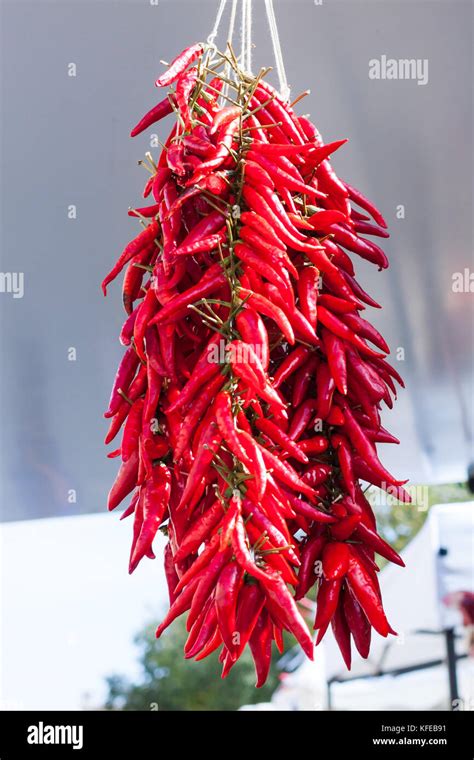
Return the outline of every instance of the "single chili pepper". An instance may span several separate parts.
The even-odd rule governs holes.
[[[189,66],[199,58],[200,58],[204,51],[203,46],[199,43],[186,48],[179,56],[177,56],[169,66],[167,71],[158,78],[154,84],[158,87],[163,87],[168,86],[174,82],[185,70]]]
[[[224,567],[221,572],[216,587],[216,605],[217,619],[221,635],[224,643],[233,657],[233,647],[235,643],[236,625],[236,612],[238,595],[243,583],[243,569],[234,561]]]
[[[189,101],[197,81],[198,77],[198,71],[196,67],[193,67],[179,76],[176,86],[175,99],[182,119],[184,123],[184,129],[188,130],[191,116],[189,106]]]
[[[376,533],[376,531],[364,523],[360,522],[354,533],[355,537],[360,539],[365,544],[369,546],[376,552],[390,561],[400,566],[405,567],[405,563],[398,553],[385,541]]]
[[[268,333],[261,317],[254,309],[247,307],[239,312],[236,317],[236,326],[243,340],[247,343],[253,345],[255,352],[258,348],[258,354],[264,371],[268,370],[270,352],[269,345]]]
[[[316,329],[317,323],[317,311],[318,291],[320,279],[320,274],[318,269],[313,266],[303,267],[303,269],[300,274],[298,282],[298,291],[301,309],[303,313],[313,328]]]
[[[130,385],[135,375],[139,362],[138,356],[133,348],[129,348],[124,354],[117,371],[114,381],[111,393],[108,407],[104,415],[105,418],[109,418],[115,415],[123,401],[119,391],[126,392]]]
[[[275,184],[271,177],[267,172],[264,167],[254,161],[247,159],[244,163],[244,177],[247,182],[257,188],[262,184],[263,184],[269,187],[273,190],[275,188]]]
[[[354,277],[347,272],[342,272],[342,275],[346,281],[349,286],[351,290],[358,299],[364,303],[375,308],[381,308],[380,304],[379,304],[370,296],[366,293]]]
[[[350,588],[363,610],[373,628],[383,637],[387,636],[390,628],[379,597],[374,587],[371,577],[365,568],[355,556],[352,556],[347,575],[347,579]]]
[[[129,572],[132,573],[136,568],[140,561],[151,546],[157,531],[160,526],[168,506],[169,502],[171,486],[171,476],[170,472],[166,466],[161,465],[153,468],[153,473],[152,480],[147,483],[144,489],[143,496],[143,521],[138,538],[131,556],[130,561]]]
[[[369,656],[371,637],[371,627],[360,605],[349,588],[345,588],[343,592],[343,606],[345,618],[353,638],[356,647],[360,655],[365,659]]]
[[[355,488],[356,488],[354,475],[351,449],[348,441],[343,435],[335,434],[331,436],[331,443],[336,450],[339,464],[341,471],[341,476],[343,480],[345,488],[353,500],[355,499]]]
[[[381,269],[386,269],[388,266],[388,260],[382,249],[378,247],[375,243],[367,241],[337,224],[332,226],[331,232],[334,236],[334,241],[367,260],[377,265]]]
[[[344,184],[349,194],[350,199],[370,214],[378,225],[386,230],[387,225],[383,217],[376,207],[356,189],[345,182]]]
[[[385,239],[390,237],[389,233],[385,230],[375,225],[370,224],[365,221],[357,221],[354,225],[354,229],[355,233],[372,235],[378,237],[385,238]]]
[[[349,671],[351,668],[351,632],[346,619],[345,615],[343,599],[340,597],[335,613],[331,621],[332,630],[336,641],[340,649],[345,665]]]
[[[310,354],[310,349],[303,346],[297,346],[284,360],[275,374],[273,382],[273,387],[278,388],[305,363]]]
[[[138,470],[138,452],[135,450],[128,460],[121,465],[117,476],[108,496],[107,506],[109,511],[115,509],[132,491],[136,485]]]
[[[279,615],[287,628],[293,634],[300,644],[309,659],[313,660],[314,654],[314,647],[312,639],[306,624],[298,609],[294,600],[290,594],[286,585],[278,574],[272,572],[269,579],[262,580],[262,584],[265,594],[278,611]]]
[[[298,407],[305,399],[312,380],[316,372],[319,362],[318,356],[312,354],[302,367],[296,373],[293,386],[292,399],[292,405],[294,408]]]
[[[350,302],[344,299],[326,293],[320,296],[319,301],[320,305],[333,312],[339,314],[345,314],[349,312],[353,312],[357,308],[355,302]]]
[[[132,130],[129,136],[134,137],[141,133],[150,126],[154,124],[169,115],[173,112],[172,102],[172,98],[167,96],[149,111],[144,116]]]
[[[341,315],[341,319],[354,331],[357,331],[359,335],[369,340],[378,348],[385,353],[390,353],[389,347],[382,335],[366,320],[354,313],[348,313]]]
[[[157,249],[153,243],[152,246],[144,249],[128,266],[124,278],[122,288],[122,298],[125,311],[130,315],[133,310],[135,300],[145,295],[145,292],[142,287],[144,275],[144,271],[143,266],[149,266],[156,255]]]
[[[105,440],[105,444],[107,445],[114,439],[128,415],[132,403],[145,391],[146,385],[146,368],[142,365],[132,383],[126,392],[129,402],[124,400],[112,419]]]
[[[121,255],[113,268],[105,278],[102,283],[102,289],[105,297],[107,293],[107,287],[118,275],[122,271],[123,267],[146,248],[147,248],[158,234],[159,228],[157,221],[153,220],[136,238],[127,244]]]
[[[256,674],[257,675],[256,688],[262,687],[265,683],[269,674],[271,662],[271,647],[273,636],[273,626],[269,614],[264,608],[258,618],[249,640],[249,644],[255,664]]]
[[[317,391],[317,405],[318,415],[321,420],[325,420],[330,412],[335,388],[335,382],[327,364],[321,361],[316,379]]]
[[[315,620],[313,628],[319,632],[316,640],[317,645],[321,641],[336,610],[338,603],[342,582],[341,577],[333,580],[322,580],[320,584],[317,596],[317,607]]]
[[[317,407],[317,403],[314,399],[308,398],[299,405],[295,410],[291,419],[290,427],[288,431],[288,437],[294,441],[299,441],[298,446],[306,453],[307,453],[304,445],[302,448],[303,441],[299,440],[308,427]]]
[[[251,434],[241,429],[239,433],[240,442],[246,452],[247,457],[251,464],[251,472],[253,476],[258,499],[262,499],[265,493],[268,478],[264,458],[258,445]]]
[[[301,552],[301,565],[298,574],[298,584],[295,595],[295,600],[300,600],[306,595],[318,577],[315,571],[315,563],[320,557],[327,539],[322,535],[313,535],[306,540]]]
[[[165,547],[164,552],[164,567],[168,590],[169,600],[169,604],[172,605],[175,600],[175,588],[179,581],[176,571],[173,556],[170,542],[168,542]]]
[[[232,536],[232,547],[237,561],[241,567],[253,577],[260,581],[267,580],[268,576],[266,571],[256,565],[250,553],[247,543],[244,523],[241,515],[239,514],[236,519],[235,527]]]
[[[157,216],[159,209],[160,204],[153,204],[155,205],[145,207],[137,208],[130,208],[128,211],[128,215],[134,217],[139,217],[152,218]]]
[[[142,426],[142,418],[144,406],[144,398],[140,397],[133,402],[124,427],[122,443],[121,447],[122,459],[125,463],[134,453],[138,446],[138,441]]]

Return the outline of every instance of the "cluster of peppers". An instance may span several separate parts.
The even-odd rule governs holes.
[[[157,630],[158,637],[175,618],[187,612],[185,657],[200,660],[218,648],[225,678],[248,643],[256,665],[258,687],[267,680],[273,641],[282,652],[284,630],[291,632],[311,659],[315,643],[298,603],[316,584],[316,644],[331,625],[347,667],[351,665],[351,638],[362,657],[368,656],[372,627],[383,636],[393,633],[382,608],[375,553],[402,566],[402,559],[377,533],[374,515],[358,479],[388,490],[400,500],[409,501],[409,495],[379,460],[375,444],[399,442],[380,425],[381,402],[390,407],[401,377],[385,359],[389,349],[381,334],[360,314],[368,306],[380,308],[355,279],[350,251],[384,269],[388,262],[381,248],[361,235],[387,237],[385,219],[361,193],[337,177],[328,158],[345,140],[326,144],[308,118],[297,116],[264,79],[267,69],[255,77],[241,71],[231,48],[225,53],[200,43],[185,50],[155,83],[170,88],[166,97],[133,128],[132,137],[174,112],[177,120],[155,164],[149,153],[145,164],[151,173],[143,197],[153,196],[154,204],[129,211],[145,228],[125,249],[103,284],[103,290],[126,266],[122,298],[128,315],[119,337],[126,350],[116,375],[106,416],[111,422],[105,443],[110,443],[123,427],[121,446],[108,456],[123,460],[107,503],[112,511],[131,493],[133,498],[121,518],[134,515],[130,573],[144,556],[154,558],[152,544],[158,528],[169,538],[163,555],[171,608]]]

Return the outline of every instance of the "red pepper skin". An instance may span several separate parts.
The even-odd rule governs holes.
[[[106,446],[114,439],[128,415],[133,402],[145,391],[146,385],[146,368],[142,365],[132,383],[127,391],[127,397],[128,401],[123,400],[121,405],[111,421],[105,440]]]
[[[222,505],[218,498],[204,513],[195,519],[186,532],[180,542],[180,546],[175,555],[175,561],[180,562],[190,555],[196,552],[206,538],[212,534],[214,530],[222,519],[224,513]]]
[[[376,352],[368,346],[365,343],[361,338],[348,328],[346,324],[336,317],[330,312],[326,310],[323,306],[319,306],[318,311],[318,316],[321,323],[331,332],[338,337],[343,339],[354,345],[363,354],[370,357],[379,358],[383,357],[384,355]]]
[[[154,124],[169,115],[173,112],[172,99],[167,96],[143,116],[136,126],[131,130],[130,137],[134,137],[141,133],[150,126]]]
[[[347,572],[349,567],[350,555],[348,544],[339,542],[327,542],[324,548],[322,555],[322,562],[324,577],[328,580],[334,580],[343,578]]]
[[[122,270],[125,265],[138,255],[153,242],[154,238],[158,236],[159,228],[157,221],[153,220],[135,239],[128,243],[111,272],[107,275],[102,284],[102,289],[105,297],[107,293],[107,285],[114,280]]]
[[[343,599],[340,597],[335,613],[331,621],[331,624],[334,636],[341,652],[344,662],[349,671],[351,668],[351,633],[345,615]]]
[[[208,428],[204,435],[199,451],[194,461],[186,482],[186,485],[177,508],[178,512],[191,502],[191,498],[194,502],[196,498],[196,488],[200,489],[200,483],[201,479],[206,473],[214,457],[221,445],[222,437],[218,431],[216,423],[210,423]]]
[[[218,578],[222,570],[230,558],[231,552],[230,548],[223,551],[219,551],[213,558],[206,569],[202,573],[193,598],[186,622],[186,628],[188,632],[197,618],[210,592],[215,586]]]
[[[182,575],[175,589],[175,593],[178,594],[190,583],[195,576],[201,573],[204,568],[208,565],[218,550],[220,545],[220,536],[215,532],[212,537],[202,552],[198,556],[186,571]]]
[[[344,541],[350,537],[358,526],[360,522],[360,515],[350,515],[342,518],[337,524],[331,526],[331,534],[333,539],[337,541]]]
[[[216,615],[214,595],[213,593],[205,603],[190,631],[183,650],[186,660],[192,656],[191,651],[197,643],[196,652],[197,655],[206,643],[210,635],[212,636],[216,627]]]
[[[256,674],[257,675],[256,688],[261,688],[265,683],[269,674],[271,662],[271,654],[273,635],[273,626],[269,614],[264,608],[258,618],[249,640],[249,644],[255,664]]]
[[[199,395],[195,402],[190,409],[183,421],[178,434],[174,448],[174,461],[179,462],[188,446],[192,435],[201,417],[208,408],[225,381],[224,375],[219,374],[211,378],[205,388],[201,390]]]
[[[354,533],[356,537],[360,539],[365,544],[370,547],[376,552],[390,561],[402,567],[405,567],[405,563],[398,553],[381,538],[376,532],[376,531],[361,522],[357,527]]]
[[[174,82],[185,70],[189,66],[197,60],[203,54],[203,46],[199,43],[187,48],[175,58],[169,66],[167,71],[158,78],[154,84],[158,87],[163,87],[168,86]]]
[[[268,469],[272,469],[276,478],[291,488],[291,489],[304,494],[312,501],[314,501],[315,495],[314,490],[304,483],[293,468],[281,460],[275,455],[261,446],[259,446],[263,456],[263,458]]]
[[[298,281],[298,291],[301,309],[304,315],[313,328],[316,329],[317,323],[317,306],[319,289],[320,275],[319,270],[313,266],[307,266],[301,272]]]
[[[196,575],[185,588],[176,598],[174,602],[171,606],[162,622],[157,628],[155,634],[156,638],[159,638],[169,625],[178,617],[185,612],[190,609],[195,592],[201,580],[201,575]]]
[[[107,504],[108,510],[111,511],[117,507],[135,487],[137,481],[138,469],[138,453],[136,449],[128,460],[122,463],[114,483],[109,493]]]
[[[262,319],[256,311],[248,307],[246,307],[239,312],[236,317],[236,325],[239,332],[245,342],[259,348],[261,363],[264,371],[268,370],[270,352],[269,351],[269,344],[268,333]]]
[[[259,313],[274,320],[285,336],[290,345],[295,344],[295,338],[292,326],[287,316],[284,311],[269,300],[263,296],[250,290],[240,287],[238,293],[241,299],[245,301]]]
[[[243,569],[250,575],[258,580],[263,581],[268,579],[267,573],[262,569],[256,565],[249,551],[244,523],[241,515],[239,514],[236,519],[235,526],[232,536],[232,546],[236,560]]]
[[[353,501],[355,498],[356,484],[353,469],[352,455],[349,443],[345,437],[336,433],[335,435],[331,436],[331,442],[336,451],[341,471],[341,475],[345,488]]]
[[[129,574],[134,571],[143,557],[150,548],[163,519],[169,503],[171,487],[171,474],[166,466],[161,465],[153,468],[152,480],[147,483],[143,490],[143,521],[139,535],[131,555],[129,570]]]
[[[318,416],[321,420],[325,420],[329,414],[331,409],[335,388],[336,388],[334,379],[327,364],[323,362],[319,366],[316,380],[317,390],[317,406]]]
[[[292,417],[290,427],[288,433],[289,438],[294,441],[298,441],[307,429],[312,419],[317,408],[317,403],[315,399],[308,398],[296,408]],[[298,445],[301,447],[304,452],[308,452],[306,441],[299,441]],[[324,450],[322,448],[316,450]]]
[[[281,549],[281,554],[287,558],[295,566],[300,566],[300,560],[293,547],[288,545],[288,541],[279,530],[275,527],[273,523],[258,506],[253,503],[248,499],[245,498],[242,505],[244,514],[252,519],[253,523],[259,528],[266,533],[275,547]]]
[[[134,377],[139,364],[138,356],[133,348],[129,348],[124,354],[121,361],[114,380],[108,407],[104,415],[106,419],[114,416],[123,402],[123,399],[119,392],[120,390],[126,392],[130,385]]]
[[[343,603],[344,615],[358,651],[362,658],[366,659],[369,655],[371,639],[371,627],[363,610],[359,603],[354,596],[350,589],[346,587],[343,592]]]
[[[312,487],[314,488],[325,482],[331,474],[333,469],[331,465],[319,463],[310,466],[304,473],[302,476],[302,480]]]
[[[307,393],[312,379],[317,369],[319,362],[318,357],[312,354],[308,359],[304,365],[300,368],[296,374],[294,381],[292,397],[292,406],[295,408],[301,404],[307,396]]]
[[[244,583],[240,591],[237,602],[236,623],[236,635],[232,653],[231,662],[238,660],[249,640],[264,605],[265,599],[259,584],[251,583]]]
[[[175,590],[179,580],[176,570],[171,545],[169,541],[165,546],[164,555],[164,567],[168,590],[170,607],[176,599]]]
[[[344,341],[339,338],[328,330],[323,330],[323,344],[326,351],[329,369],[339,392],[343,395],[347,395],[347,374],[346,357]]]
[[[315,563],[320,557],[327,539],[322,535],[314,535],[306,541],[301,552],[301,565],[298,574],[298,584],[295,595],[295,600],[300,600],[306,595],[316,580],[315,567]]]
[[[263,418],[255,420],[255,425],[257,429],[266,434],[272,441],[278,445],[285,451],[298,461],[306,464],[309,460],[305,453],[301,450],[300,446],[293,441],[290,436],[283,432],[280,427],[275,424],[270,420]]]
[[[342,583],[342,579],[336,579],[332,580],[323,580],[320,585],[317,597],[317,610],[314,625],[314,629],[319,631],[316,642],[318,645],[324,635],[337,607]]]
[[[386,230],[387,225],[383,217],[376,207],[356,189],[347,183],[344,184],[349,194],[350,199],[370,214],[378,225]]]
[[[278,388],[305,363],[310,354],[310,350],[303,346],[297,346],[284,360],[275,374],[273,382],[273,387]]]
[[[243,569],[234,561],[224,567],[220,574],[216,587],[215,601],[218,623],[223,642],[230,652],[232,657],[234,658],[233,648],[235,644],[236,624],[236,612],[238,595],[243,583]]]
[[[139,397],[132,405],[124,427],[121,450],[122,456],[122,461],[126,462],[138,448],[138,441],[142,426],[142,419],[144,404],[144,397]]]
[[[270,579],[266,579],[262,584],[267,597],[276,608],[281,619],[285,626],[295,637],[310,660],[314,659],[314,645],[310,633],[304,620],[299,611],[293,598],[289,592],[287,586],[278,574],[272,573]]]
[[[385,615],[379,596],[374,586],[371,576],[355,555],[353,553],[349,566],[347,576],[347,580],[350,588],[363,610],[373,628],[382,636],[386,637],[390,631],[390,627]]]

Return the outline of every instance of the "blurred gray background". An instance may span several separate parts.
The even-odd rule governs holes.
[[[121,350],[117,337],[124,317],[118,282],[103,300],[99,284],[126,242],[138,232],[137,223],[127,217],[128,205],[138,205],[146,173],[136,164],[149,147],[147,134],[130,141],[129,130],[159,98],[153,83],[162,68],[159,59],[169,60],[185,46],[208,36],[214,20],[218,0],[101,1],[9,2],[1,1],[1,272],[24,273],[24,298],[1,292],[0,379],[1,517],[5,520],[103,510],[117,464],[105,459],[103,413]],[[357,276],[385,309],[369,314],[395,350],[402,346],[406,359],[396,363],[408,385],[385,422],[402,441],[401,447],[384,447],[383,459],[396,473],[420,483],[464,479],[468,462],[472,460],[473,388],[473,292],[453,292],[453,273],[472,270],[472,3],[460,0],[386,1],[274,0],[292,96],[309,87],[312,93],[298,107],[299,114],[309,112],[327,141],[347,136],[350,141],[333,160],[339,174],[374,200],[386,216],[392,236],[386,246],[392,268],[380,274],[356,257]],[[369,80],[369,60],[381,57],[429,59],[429,82]],[[254,69],[274,63],[263,0],[254,0]],[[405,206],[405,219],[395,218],[398,204]],[[68,206],[77,206],[77,219],[68,219]],[[67,76],[70,62],[77,66],[77,77]],[[157,130],[162,138],[169,126],[163,123]]]

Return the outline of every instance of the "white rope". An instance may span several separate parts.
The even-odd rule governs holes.
[[[237,12],[238,0],[232,0],[232,4],[230,17],[227,41],[228,43],[232,44],[233,40],[235,26],[236,16]],[[229,61],[227,61],[224,68],[224,76],[229,79],[231,75],[231,66]],[[227,97],[229,90],[229,86],[226,82],[223,89],[223,95]]]
[[[252,0],[242,0],[242,16],[241,39],[241,59],[240,61],[242,69],[247,73],[251,73],[252,61]]]
[[[212,46],[215,45],[215,40],[218,34],[219,28],[221,21],[227,2],[227,0],[220,0],[220,2],[217,13],[213,29],[212,30],[207,39],[208,44]]]
[[[279,80],[280,94],[284,101],[289,101],[290,91],[286,75],[278,29],[273,4],[273,0],[265,0],[265,6],[272,40],[277,72]]]

